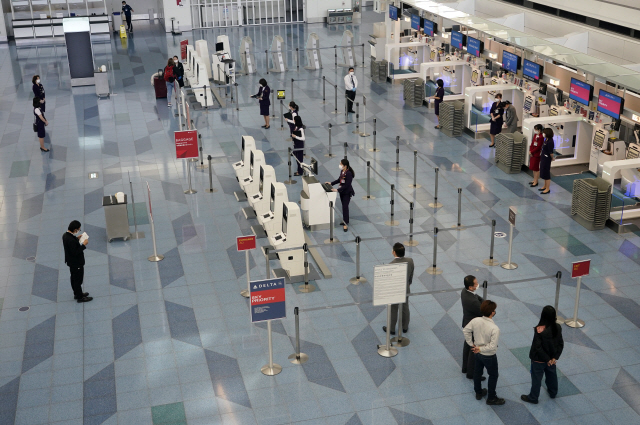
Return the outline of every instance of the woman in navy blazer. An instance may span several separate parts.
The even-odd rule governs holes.
[[[342,223],[344,232],[348,232],[349,216],[349,208],[350,198],[355,195],[352,185],[352,181],[355,176],[353,169],[349,166],[349,162],[346,158],[341,160],[339,165],[341,172],[339,178],[332,182],[325,182],[332,185],[340,184],[338,188],[332,190],[339,193],[343,212],[343,221]]]
[[[32,87],[33,92],[35,96],[36,97],[40,99],[40,108],[42,112],[45,112],[45,91],[43,86],[40,81],[40,76],[38,75],[34,75],[32,79],[33,86]]]
[[[269,109],[271,104],[270,100],[271,90],[267,83],[266,79],[260,79],[259,82],[260,86],[259,91],[256,95],[250,96],[259,99],[260,111],[260,115],[262,115],[265,121],[265,125],[261,127],[265,129],[270,129],[270,122]]]

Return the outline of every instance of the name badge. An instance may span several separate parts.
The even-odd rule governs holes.
[[[343,179],[339,181],[341,182],[339,183],[344,184],[345,182],[345,180]]]
[[[537,144],[539,143],[535,142],[532,144],[537,147],[539,145]]]

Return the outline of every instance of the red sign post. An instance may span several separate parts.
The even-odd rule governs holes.
[[[576,296],[574,308],[574,313],[572,318],[566,319],[565,324],[568,326],[575,328],[580,328],[584,326],[585,322],[578,318],[578,314],[580,294],[581,280],[583,276],[589,276],[590,260],[585,260],[581,261],[572,263],[572,278],[577,278],[576,289]]]
[[[238,236],[236,240],[237,244],[237,251],[239,252],[244,251],[245,253],[246,268],[247,284],[247,289],[242,289],[241,294],[244,298],[249,298],[251,293],[250,278],[250,262],[249,251],[256,248],[256,235],[250,236]]]
[[[590,260],[582,260],[584,261],[574,262],[572,265],[572,278],[576,278],[589,275],[590,265]]]
[[[176,159],[197,158],[198,156],[198,135],[197,130],[187,130],[183,131],[175,131],[174,136],[176,151]]]
[[[180,43],[181,56],[181,60],[186,60],[187,58],[187,52],[188,40],[181,40]],[[177,4],[180,5],[180,3]]]

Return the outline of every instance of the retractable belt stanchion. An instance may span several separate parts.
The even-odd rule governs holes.
[[[560,324],[565,323],[565,319],[558,314],[558,309],[560,290],[562,274],[561,270],[556,273],[556,291],[555,298],[554,307],[556,311],[556,323]]]
[[[437,268],[437,240],[438,228],[436,227],[434,228],[433,249],[433,257],[432,266],[426,269],[427,273],[434,275],[437,275],[442,274],[442,269]]]
[[[337,45],[334,45],[334,55],[335,67],[337,70]]]
[[[438,208],[442,207],[442,204],[438,202],[437,198],[438,194],[438,183],[439,169],[437,166],[435,169],[435,179],[434,188],[435,186],[434,195],[434,200],[432,203],[428,204],[429,207],[434,208]]]
[[[344,145],[344,159],[348,159],[347,158],[348,143],[344,141],[343,147]]]
[[[271,274],[270,268],[269,249],[270,248],[266,247],[264,249],[265,260],[266,266],[266,278],[269,279]]]
[[[209,167],[209,165],[204,163],[203,150],[202,143],[201,143],[199,148],[199,152],[200,164],[195,167],[201,170],[203,170]]]
[[[391,345],[390,334],[391,328],[390,330],[391,314],[391,304],[387,304],[387,321],[386,328],[387,326],[386,341],[386,345],[378,345],[378,355],[385,357],[393,357],[398,354],[398,350]]]
[[[359,102],[356,102],[356,129],[352,131],[352,134],[360,134],[359,127]]]
[[[398,304],[398,336],[391,339],[392,345],[395,347],[404,347],[409,346],[410,342],[409,338],[403,336],[403,316],[402,312],[405,304],[409,302],[407,297],[404,303]]]
[[[276,117],[274,104],[275,96],[275,92],[273,91],[271,91],[271,107],[272,113],[271,117]],[[282,113],[282,108],[281,111]]]
[[[213,193],[217,192],[217,189],[213,188],[212,179],[212,168],[211,163],[212,159],[211,155],[208,155],[207,160],[208,160],[209,176],[209,188],[205,190],[209,193]]]
[[[462,205],[461,207],[462,201],[462,188],[457,188],[458,194],[458,201],[457,220],[457,224],[453,226],[452,227],[457,230],[464,230],[464,226],[462,226],[461,221],[461,215]]]
[[[416,246],[420,243],[419,242],[413,239],[413,234],[414,212],[414,203],[410,201],[409,206],[410,204],[410,208],[409,229],[410,227],[409,234],[409,240],[404,242],[403,243],[407,246]]]
[[[483,260],[483,264],[487,265],[488,266],[494,266],[499,265],[498,261],[494,259],[494,244],[495,234],[496,220],[492,220],[491,231],[490,253],[490,255],[488,259]]]
[[[265,61],[266,72],[267,76],[269,74],[269,70],[268,61],[269,63],[268,54],[268,50],[265,50],[265,55],[266,63]],[[274,65],[275,67],[275,64]]]
[[[299,73],[299,48],[296,48],[296,64],[297,70]],[[293,96],[292,99],[293,101]]]
[[[481,286],[483,289],[483,300],[486,300],[487,298],[488,287],[488,283],[485,279],[482,284]]]
[[[205,104],[204,103],[205,112],[208,108],[207,90],[207,85],[205,83],[204,88],[204,98]]]
[[[308,248],[307,243],[303,244],[304,272],[304,283],[298,286],[298,290],[302,293],[310,293],[315,291],[315,287],[309,284],[309,277],[308,272],[309,274],[308,252]]]
[[[283,101],[281,98],[280,103],[280,111],[281,123],[281,127],[278,129],[281,131],[285,130],[284,129],[284,123],[283,106]]]
[[[294,101],[294,80],[292,77],[291,82],[291,100]]]
[[[323,95],[322,102],[323,104],[326,103],[326,88],[325,90],[326,84],[326,77],[324,76],[322,77],[323,83],[323,87],[322,85],[323,91]]]
[[[242,290],[241,291],[240,293],[242,297],[249,298],[250,296],[250,260],[249,254],[250,250],[245,250],[245,262],[246,270],[247,284],[247,288]]]
[[[152,211],[151,200],[151,195],[149,185],[147,181],[148,196],[149,206],[149,217],[151,229],[152,238],[153,252],[152,256],[148,257],[148,261],[153,262],[158,262],[164,259],[163,255],[157,253],[157,248],[154,223]]]
[[[338,84],[334,85],[334,99],[335,105],[334,109],[333,114],[338,114],[337,101],[337,85]]]
[[[366,132],[366,96],[363,95],[363,130],[360,134],[361,137],[369,137],[367,136],[371,135]]]
[[[391,189],[390,210],[391,208],[390,215],[390,220],[386,221],[385,222],[384,224],[388,226],[395,226],[399,225],[399,222],[394,220],[394,199],[395,185],[391,184]]]
[[[325,157],[331,158],[336,156],[333,154],[332,153],[332,125],[330,122],[328,125],[329,140],[328,138],[328,154],[325,154]]]
[[[377,120],[375,117],[373,120],[373,147],[368,151],[373,152],[378,152],[381,150],[377,149],[376,143],[377,145],[377,135],[376,126]]]
[[[145,237],[145,236],[144,232],[140,231],[138,231],[137,227],[137,223],[136,210],[132,182],[131,182],[129,173],[128,171],[130,187],[131,195],[131,200],[133,217],[134,225],[134,232],[135,233],[131,234],[130,239],[140,239]]]
[[[292,185],[297,183],[297,181],[292,179],[291,163],[292,149],[290,146],[288,149],[288,180],[285,180],[283,183],[287,185]]]
[[[359,285],[357,284],[367,282],[367,279],[362,276],[361,277],[360,262],[360,244],[361,240],[359,236],[357,236],[355,240],[356,246],[356,276],[350,279],[349,282],[354,285]]]
[[[188,177],[188,189],[183,192],[186,194],[194,194],[198,192],[196,190],[192,188],[191,169],[191,164],[189,161],[185,161],[187,167]]]
[[[375,196],[371,196],[370,193],[370,176],[371,166],[370,161],[367,161],[367,172],[366,195],[361,198],[364,200],[370,200],[375,199]]]
[[[417,154],[418,154],[416,150],[414,150],[414,167],[413,184],[409,185],[410,188],[419,188],[422,186],[419,184],[417,184]]]
[[[239,105],[238,88],[238,84],[236,83],[234,83],[236,95],[236,111],[240,111]]]
[[[296,342],[295,353],[290,355],[288,358],[294,364],[302,364],[306,363],[309,359],[308,355],[300,352],[300,343],[299,320],[299,311],[298,307],[294,307],[295,328]]]
[[[501,264],[501,268],[508,270],[513,270],[518,268],[517,264],[512,262],[512,253],[513,235],[514,225],[510,223],[509,240],[509,246],[508,257],[507,262]]]
[[[329,228],[330,234],[329,238],[324,241],[325,244],[330,244],[339,242],[337,238],[334,237],[334,206],[333,201],[329,201],[329,208],[330,212],[329,223]]]
[[[564,323],[568,326],[574,328],[581,328],[585,326],[585,322],[578,318],[579,303],[580,297],[580,293],[582,276],[578,276],[576,286],[576,295],[575,300],[573,318],[567,318]]]
[[[401,171],[404,169],[399,166],[399,155],[400,137],[398,136],[396,136],[396,165],[393,169],[392,167],[392,171]]]

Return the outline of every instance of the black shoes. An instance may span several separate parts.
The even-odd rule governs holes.
[[[480,393],[476,393],[476,400],[480,400],[487,395],[488,391],[487,389],[482,389],[482,392]]]
[[[538,403],[537,399],[536,401],[529,399],[528,395],[521,395],[521,400],[525,402],[527,402],[533,404],[538,404]]]
[[[483,375],[481,378],[481,381],[485,381],[486,379],[485,375],[484,377]],[[475,378],[467,376],[467,379],[472,380]]]
[[[382,328],[385,333],[387,332],[387,328],[388,327],[384,326]],[[396,334],[395,331],[390,331],[390,335],[394,335]]]
[[[89,296],[89,294],[90,293],[86,292],[85,293],[84,292],[80,298],[83,298]],[[74,299],[78,300],[77,299],[79,298],[74,296]]]
[[[89,297],[85,296],[84,297],[77,299],[77,303],[81,303],[88,302],[93,300],[93,297]]]
[[[496,397],[496,398],[489,400],[489,398],[486,402],[487,405],[504,405],[505,403],[505,399]]]

